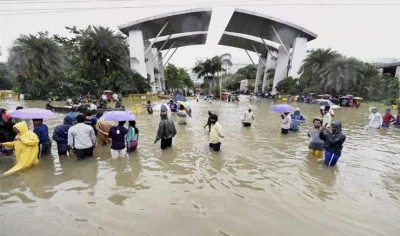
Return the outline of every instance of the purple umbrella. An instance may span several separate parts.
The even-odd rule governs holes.
[[[11,113],[11,116],[16,118],[25,119],[50,119],[55,117],[55,115],[52,111],[44,109],[36,108],[27,108],[29,109],[25,109],[17,110]]]
[[[108,121],[118,121],[116,122],[123,121],[131,121],[136,120],[136,119],[135,115],[131,114],[126,111],[112,111],[105,113],[102,118],[103,120]]]
[[[286,104],[280,104],[278,105],[274,105],[272,108],[273,111],[278,113],[293,112],[296,110],[291,106]]]

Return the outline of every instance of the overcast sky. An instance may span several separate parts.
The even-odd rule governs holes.
[[[235,58],[247,60],[247,56],[243,50],[217,45],[235,7],[258,12],[285,20],[301,26],[318,34],[318,38],[307,45],[309,49],[322,47],[326,48],[330,47],[348,56],[353,56],[363,60],[381,57],[400,58],[400,51],[399,36],[400,36],[398,15],[400,11],[400,0],[268,0],[254,0],[250,1],[238,0],[173,0],[154,0],[150,1],[134,0],[44,0],[34,0],[36,3],[26,3],[33,0],[0,0],[0,43],[3,52],[0,61],[5,61],[7,57],[7,49],[20,34],[34,34],[40,31],[47,31],[51,34],[69,36],[64,27],[75,25],[79,28],[84,28],[90,25],[102,25],[117,30],[119,25],[153,15],[191,8],[204,7],[213,7],[213,12],[206,45],[180,48],[170,61],[177,65],[187,67],[194,65],[196,57],[210,57],[228,52]],[[312,3],[322,4],[352,3],[361,4],[370,3],[379,5],[348,5],[344,6],[330,5],[274,5],[273,4]],[[71,11],[71,8],[103,8],[123,7],[138,7],[136,8],[99,10],[93,11]],[[45,14],[31,13],[49,11],[43,9],[62,9],[66,12],[49,13]],[[34,11],[20,11],[23,9],[41,9]],[[253,52],[252,57],[258,58]]]

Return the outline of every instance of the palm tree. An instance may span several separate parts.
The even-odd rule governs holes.
[[[48,86],[57,86],[58,79],[66,64],[66,56],[63,48],[50,38],[49,38],[47,33],[40,33],[37,35],[22,35],[14,41],[13,45],[10,50],[8,61],[10,67],[19,77],[24,78],[26,89],[27,87],[34,96],[42,97],[47,95]]]
[[[221,60],[219,56],[215,56],[211,59],[207,59],[207,60],[203,62],[203,61],[198,62],[192,70],[194,73],[198,74],[198,78],[205,77],[209,76],[210,74],[212,76],[212,80],[213,82],[212,87],[214,87],[214,80],[215,76],[217,73],[222,71],[222,64]]]
[[[128,47],[125,40],[125,37],[118,33],[116,33],[110,29],[100,26],[98,27],[90,27],[85,31],[80,39],[80,49],[81,55],[89,65],[91,65],[102,68],[105,74],[111,73],[113,71],[119,70],[125,66],[128,55]]]
[[[312,84],[317,83],[321,79],[320,76],[321,69],[322,69],[328,64],[337,59],[340,55],[336,51],[332,51],[329,47],[328,49],[317,49],[312,51],[304,60],[302,65],[299,70],[299,74],[301,74],[300,81],[301,79],[302,84],[304,84],[308,86]]]
[[[335,60],[328,63],[325,67],[320,70],[320,78],[321,76],[320,86],[326,91],[331,91],[335,92],[346,91],[350,88],[358,87],[362,86],[363,81],[365,76],[366,65],[362,62],[355,58],[349,57],[341,56]]]

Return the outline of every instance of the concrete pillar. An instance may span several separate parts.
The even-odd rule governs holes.
[[[165,80],[164,67],[162,59],[162,54],[160,51],[158,54],[159,67],[160,71],[160,77],[161,87],[161,91],[165,91],[166,89],[165,84]]]
[[[148,50],[148,51],[145,56],[146,66],[146,71],[149,76],[150,76],[150,80],[151,92],[153,94],[157,92],[156,89],[155,78],[154,74],[154,70],[153,55],[152,50]],[[144,44],[146,50],[151,44],[151,42],[147,41]],[[144,78],[147,78],[147,74],[146,77]]]
[[[400,66],[397,66],[396,69],[395,76],[399,78],[400,80]]]
[[[378,74],[379,76],[383,76],[383,68],[379,68],[378,70]]]
[[[256,76],[255,87],[254,91],[255,93],[262,92],[259,89],[259,85],[261,85],[263,81],[261,80],[263,79],[262,75],[265,67],[263,61],[261,61],[261,59],[265,61],[265,56],[261,55],[260,56],[258,64]]]
[[[144,41],[142,31],[136,30],[132,30],[130,31],[129,32],[129,41],[130,63],[130,67],[133,71],[134,70],[140,74],[145,78],[147,77],[147,73],[145,59],[144,53],[145,51]]]
[[[152,53],[154,58],[155,57],[153,61],[154,69],[157,69],[158,73],[155,73],[155,84],[157,92],[163,91],[162,90],[161,82],[160,67],[162,67],[159,63],[159,57],[158,50],[156,48],[152,48]]]
[[[283,46],[280,46],[278,51],[278,55],[277,66],[276,66],[274,78],[272,92],[273,95],[277,93],[275,86],[286,77],[287,77],[288,73],[288,68],[289,58]]]
[[[276,52],[274,51],[270,51],[272,52],[267,54],[265,70],[264,69],[264,74],[262,86],[262,92],[265,93],[265,87],[267,87],[272,81],[267,81],[268,74],[267,71],[271,69],[275,69],[276,65],[276,59],[278,56]],[[274,57],[276,58],[273,58]]]
[[[291,67],[288,75],[294,78],[298,78],[301,76],[298,73],[303,61],[306,57],[307,45],[307,38],[298,37],[294,39],[293,46],[292,56]]]

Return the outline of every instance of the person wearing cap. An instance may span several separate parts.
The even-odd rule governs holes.
[[[324,140],[324,163],[328,166],[334,166],[340,158],[342,149],[343,149],[343,144],[346,140],[346,136],[342,133],[342,126],[340,121],[334,121],[331,125],[331,130],[326,127],[322,127],[322,131],[320,132],[320,136],[321,140]]]
[[[383,122],[382,115],[378,112],[376,107],[372,107],[371,109],[371,113],[368,119],[369,121],[369,127],[372,128],[381,128]]]
[[[310,139],[309,146],[308,145],[309,151],[309,153],[318,157],[323,157],[324,151],[324,142],[320,137],[321,128],[322,124],[322,120],[319,118],[314,118],[313,123],[313,127],[309,128],[308,133],[309,134],[307,134]]]
[[[300,109],[298,108],[296,108],[295,113],[291,115],[291,119],[290,130],[293,131],[298,132],[299,130],[300,123],[304,123],[306,119],[304,117],[300,112]]]
[[[385,113],[384,117],[383,115],[382,123],[382,127],[385,128],[389,128],[391,123],[395,121],[396,121],[396,120],[392,114],[391,115],[391,110],[390,108],[386,108]]]
[[[251,106],[248,110],[248,111],[245,112],[244,117],[242,121],[243,126],[245,127],[249,127],[253,124],[252,123],[255,119],[254,115],[252,111],[252,110]]]

